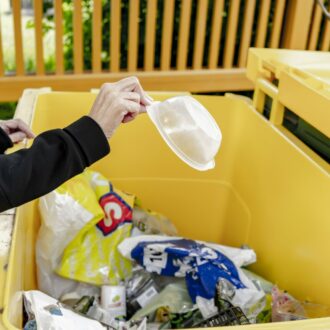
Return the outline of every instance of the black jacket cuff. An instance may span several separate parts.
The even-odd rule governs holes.
[[[100,126],[91,117],[85,116],[69,125],[64,129],[67,133],[71,135],[80,147],[86,159],[87,165],[88,166],[107,155],[110,151],[110,147],[106,137]]]
[[[6,132],[2,129],[0,127],[0,154],[2,154],[9,148],[13,146],[13,144]]]

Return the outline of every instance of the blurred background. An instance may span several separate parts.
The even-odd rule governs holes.
[[[87,90],[93,87],[99,87],[102,82],[119,79],[130,74],[135,74],[140,78],[146,89],[153,90],[184,90],[197,93],[223,93],[227,91],[236,91],[248,95],[253,86],[245,76],[248,47],[262,47],[319,50],[328,51],[330,44],[330,24],[315,1],[310,0],[44,0],[0,0],[0,118],[8,118],[12,116],[16,103],[24,88],[49,86],[56,90]],[[323,2],[328,7],[328,1]]]

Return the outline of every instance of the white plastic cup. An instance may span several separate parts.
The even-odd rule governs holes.
[[[101,305],[103,309],[107,310],[112,318],[117,318],[126,317],[126,294],[125,287],[123,286],[102,286],[101,291]]]

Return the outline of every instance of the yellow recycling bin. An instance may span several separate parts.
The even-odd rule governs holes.
[[[330,250],[329,246],[330,230],[330,164],[311,149],[282,125],[285,112],[289,110],[306,121],[328,138],[330,134],[330,86],[312,64],[327,56],[323,53],[310,53],[303,59],[307,53],[251,49],[249,59],[248,75],[256,84],[253,105],[241,98],[233,96],[195,96],[212,114],[222,130],[223,140],[214,171],[201,172],[191,169],[174,155],[164,142],[147,116],[142,116],[132,123],[120,127],[110,142],[112,149],[111,154],[91,167],[106,176],[121,190],[132,192],[141,198],[147,207],[166,214],[174,223],[182,236],[234,246],[248,245],[256,251],[258,261],[252,268],[256,272],[287,290],[298,299],[330,305]],[[17,212],[4,295],[4,309],[1,316],[3,324],[8,330],[22,327],[22,290],[37,289],[34,248],[40,220],[36,200],[19,208]],[[38,96],[32,127],[37,134],[49,129],[63,127],[86,113],[95,99],[95,94],[54,92]],[[311,320],[244,326],[238,328],[257,329],[330,329],[330,317]],[[267,97],[272,100],[269,120],[261,114]],[[160,100],[171,96],[161,93],[156,97]],[[301,60],[301,67],[297,66],[293,58]],[[306,60],[310,65],[305,68]]]

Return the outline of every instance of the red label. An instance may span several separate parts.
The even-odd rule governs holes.
[[[104,211],[105,218],[100,221],[97,226],[102,232],[105,236],[111,233],[121,224],[125,222],[132,222],[132,210],[130,206],[125,203],[119,196],[114,193],[110,193],[100,198],[100,204]]]

